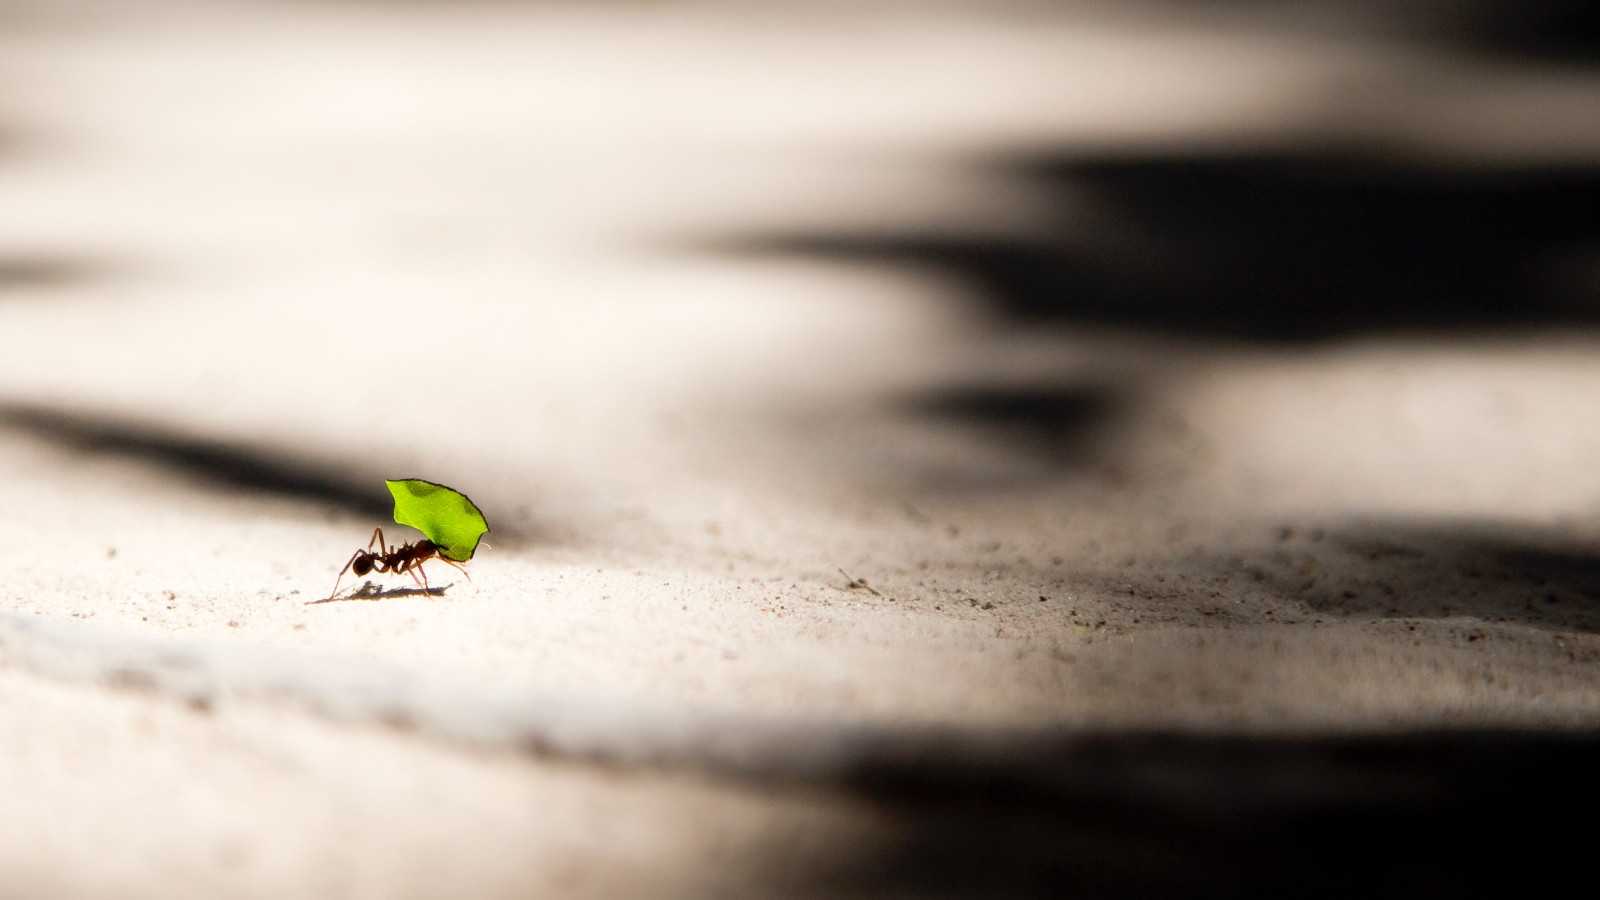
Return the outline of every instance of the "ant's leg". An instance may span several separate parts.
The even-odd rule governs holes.
[[[380,548],[380,555],[387,555],[388,551],[381,528],[375,528],[373,538],[369,542],[367,549],[371,550],[373,543],[377,543]]]
[[[466,577],[469,582],[473,581],[470,574],[462,563],[452,560],[447,557],[439,556],[439,560],[444,563],[453,567],[459,571]]]
[[[329,595],[328,599],[332,599],[337,593],[339,585],[342,581],[343,574],[350,569],[356,559],[360,557],[364,551],[358,550],[351,557],[340,571],[338,575],[334,589]]]
[[[415,571],[420,574],[424,590],[426,592],[431,590],[425,570],[423,568],[423,563],[419,561],[415,567]]]

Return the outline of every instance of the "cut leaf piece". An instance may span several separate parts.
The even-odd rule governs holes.
[[[472,559],[483,534],[490,530],[487,521],[476,505],[464,494],[447,486],[419,479],[385,480],[395,500],[394,518],[397,523],[417,529],[439,548],[440,554],[459,563]]]

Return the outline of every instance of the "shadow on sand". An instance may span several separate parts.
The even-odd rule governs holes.
[[[107,267],[92,261],[64,256],[31,255],[27,256],[0,254],[0,298],[14,292],[65,288],[84,283],[103,276]]]
[[[1493,523],[1376,520],[1284,526],[1250,546],[1220,556],[1210,552],[1171,560],[1164,577],[1215,584],[1239,600],[1258,602],[1284,616],[1333,617],[1363,619],[1419,619],[1460,618],[1554,630],[1600,633],[1600,546],[1559,530]],[[1169,585],[1152,583],[1142,587],[1156,597]],[[1129,582],[1129,573],[1115,572],[1117,583]]]
[[[1529,335],[1558,329],[1600,335],[1600,165],[1585,163],[1476,164],[1414,157],[1370,146],[1248,146],[1229,148],[1178,145],[1151,149],[1069,149],[996,155],[975,165],[1029,191],[1049,211],[1027,230],[996,235],[939,222],[879,230],[752,231],[713,237],[698,249],[738,257],[795,256],[847,265],[934,272],[967,286],[1000,339],[1059,332],[1063,373],[1018,385],[977,381],[933,388],[908,400],[888,398],[888,415],[917,415],[932,428],[967,428],[1013,456],[1017,475],[931,472],[925,481],[1008,487],[1089,463],[1114,473],[1117,449],[1108,445],[1117,422],[1155,412],[1163,382],[1194,362],[1248,348],[1284,351],[1376,337],[1440,340]],[[1084,371],[1081,363],[1087,336],[1113,336],[1132,373]],[[1183,423],[1173,418],[1175,438],[1188,441]]]
[[[923,427],[963,431],[1004,446],[1054,470],[1093,466],[1103,461],[1102,438],[1138,397],[1132,385],[1114,386],[1108,383],[1077,378],[1058,381],[1040,379],[1000,382],[973,381],[931,386],[895,399],[893,412]],[[932,478],[928,486],[938,488],[941,480]],[[971,479],[954,478],[962,484]]]
[[[974,741],[951,737],[892,744],[863,754],[846,767],[842,787],[879,810],[891,825],[887,839],[856,848],[813,873],[809,888],[820,896],[1191,898],[1251,897],[1402,898],[1512,894],[1588,876],[1588,834],[1565,817],[1600,800],[1600,779],[1594,775],[1600,735],[1504,731],[1439,731],[1398,734],[1271,736],[1140,733],[1064,734]]]
[[[407,587],[386,589],[368,580],[358,589],[341,596],[333,596],[306,602],[302,605],[319,605],[328,603],[358,601],[374,601],[414,596],[442,597],[452,585],[423,588]]]
[[[1269,580],[1301,595],[1316,611],[1345,616],[1462,617],[1554,629],[1600,632],[1600,550],[1560,533],[1535,529],[1466,524],[1376,523],[1331,529],[1321,575],[1310,585],[1287,578],[1281,562],[1266,565]]]
[[[794,255],[864,265],[895,265],[940,271],[972,285],[1001,322],[1022,325],[1090,326],[1194,340],[1299,343],[1390,333],[1467,334],[1523,329],[1600,326],[1600,302],[1587,287],[1600,249],[1600,167],[1586,165],[1470,166],[1402,159],[1376,150],[1307,148],[1287,150],[1172,150],[1102,154],[1071,151],[999,158],[984,164],[1054,202],[1056,226],[1027,235],[997,236],[946,231],[753,233],[712,241],[711,249],[738,255]]]
[[[190,479],[204,487],[302,500],[365,519],[386,522],[392,518],[393,498],[384,487],[385,474],[362,465],[328,461],[276,444],[218,440],[143,421],[116,416],[60,410],[29,403],[0,401],[0,432],[10,432],[48,443],[68,453],[101,454],[134,460]],[[497,516],[493,527],[497,546],[516,547],[531,543],[558,544],[571,538],[545,529],[543,522],[520,522]]]
[[[23,403],[0,403],[0,429],[21,433],[76,452],[130,457],[215,486],[310,500],[369,518],[387,519],[393,502],[382,487],[382,479],[298,458],[294,454],[241,443],[217,441],[164,429],[155,425],[80,413],[71,413]],[[358,487],[371,484],[375,489]]]
[[[1463,51],[1496,57],[1501,61],[1593,67],[1600,64],[1600,8],[1588,0],[1542,0],[1532,3],[1509,0],[1420,0],[1398,4],[1385,0],[1301,0],[1289,6],[1260,0],[1214,0],[1203,5],[1207,11],[1254,18],[1257,26],[1328,28],[1339,22],[1339,33],[1348,38],[1369,35],[1401,40],[1436,51]],[[1192,13],[1195,4],[1158,0],[1156,7]]]

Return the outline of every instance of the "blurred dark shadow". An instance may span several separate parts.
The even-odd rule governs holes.
[[[18,403],[0,403],[0,429],[16,432],[76,452],[113,455],[135,459],[216,487],[309,500],[356,515],[387,520],[393,508],[381,477],[300,459],[289,452],[244,444],[216,441],[164,429],[157,426]]]
[[[14,290],[51,289],[73,286],[102,276],[106,268],[89,260],[62,256],[25,256],[0,254],[0,297]]]
[[[54,409],[21,402],[0,402],[0,432],[10,431],[71,452],[125,457],[182,476],[206,487],[299,499],[359,517],[389,522],[393,511],[393,499],[384,486],[384,478],[394,476],[360,463],[343,463],[311,458],[274,444],[221,441],[126,418]],[[570,532],[549,530],[542,521],[530,522],[525,514],[519,522],[498,515],[493,518],[494,543],[511,548],[533,542],[549,546],[570,541]]]
[[[1095,437],[1119,415],[1132,398],[1132,389],[1079,381],[1021,383],[964,383],[931,388],[902,399],[900,410],[916,419],[936,425],[962,427],[1054,465],[1064,467],[1091,462],[1095,457]]]
[[[1276,545],[1227,559],[1189,560],[1175,564],[1181,569],[1199,567],[1204,575],[1227,573],[1237,579],[1236,589],[1255,583],[1318,614],[1353,617],[1427,618],[1464,617],[1564,631],[1600,632],[1600,549],[1557,531],[1470,523],[1373,522],[1320,527],[1285,529]]]
[[[1198,10],[1246,15],[1253,21],[1287,26],[1294,22],[1313,23],[1322,30],[1338,25],[1358,38],[1378,34],[1438,50],[1464,51],[1495,56],[1511,62],[1592,66],[1600,64],[1600,7],[1590,0],[1412,0],[1290,0],[1206,0],[1202,3],[1162,0],[1157,5],[1168,10],[1191,12]]]
[[[1521,731],[1445,731],[1341,736],[1275,736],[1121,733],[973,740],[952,736],[882,746],[847,765],[843,784],[893,823],[894,837],[858,848],[816,874],[811,888],[820,896],[1188,898],[1259,897],[1396,898],[1516,895],[1588,877],[1588,831],[1566,815],[1600,800],[1600,778],[1594,773],[1600,735]]]
[[[1534,2],[1510,2],[1479,2],[1466,15],[1446,16],[1439,31],[1471,48],[1503,55],[1537,61],[1578,64],[1586,66],[1600,66],[1600,5],[1588,0],[1538,0]]]
[[[753,233],[713,241],[712,249],[739,255],[796,255],[862,265],[891,265],[943,272],[973,286],[1001,322],[1022,325],[1088,326],[1196,339],[1306,342],[1400,332],[1455,334],[1558,327],[1593,329],[1600,321],[1600,296],[1578,273],[1600,255],[1600,165],[1471,166],[1408,160],[1376,151],[1303,147],[1295,150],[1068,152],[1006,157],[987,164],[1053,202],[1055,225],[1015,237],[942,231]]]

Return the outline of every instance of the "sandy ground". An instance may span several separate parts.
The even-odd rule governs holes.
[[[1005,863],[1027,877],[944,881],[903,876],[947,853],[945,830],[906,837],[921,808],[887,802],[879,789],[913,773],[958,805],[972,771],[1005,785],[1023,760],[1020,795],[1083,759],[1069,791],[1085,791],[1103,760],[1075,737],[1175,731],[1230,740],[1322,740],[1355,734],[1554,734],[1600,725],[1600,339],[1556,315],[1441,336],[1436,329],[1341,328],[1307,341],[997,319],[980,280],[905,255],[751,250],[773,235],[894,236],[980,245],[1062,227],[1098,254],[1141,246],[1089,188],[1054,193],[975,160],[1121,149],[1378,145],[1466,170],[1572,162],[1600,153],[1599,79],[1571,67],[1515,66],[1396,39],[1035,13],[777,8],[19,5],[0,21],[0,471],[12,517],[0,584],[0,896],[761,896],[1053,893],[1061,849],[1016,841]],[[422,476],[467,490],[494,526],[469,584],[441,566],[437,593],[308,605],[387,516],[383,477]]]

